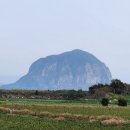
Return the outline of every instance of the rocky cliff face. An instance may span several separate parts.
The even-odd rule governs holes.
[[[105,64],[100,61],[95,57],[91,54],[80,50],[74,50],[72,51],[63,53],[59,55],[54,55],[46,57],[47,58],[42,58],[33,63],[30,68],[28,74],[24,76],[14,84],[6,85],[5,88],[10,89],[14,88],[17,89],[37,89],[46,90],[65,89],[79,89],[88,90],[88,86],[89,87],[95,84],[101,83],[105,84],[110,82],[112,78],[111,74],[109,70],[105,65]]]

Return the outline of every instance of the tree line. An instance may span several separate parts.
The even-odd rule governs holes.
[[[82,89],[78,90],[58,90],[52,91],[48,90],[44,91],[36,90],[0,90],[0,97],[3,98],[22,98],[37,99],[41,99],[61,100],[76,100],[93,99],[97,99],[106,98],[113,94],[123,96],[130,95],[130,85],[123,82],[117,79],[113,80],[112,81],[108,86],[108,84],[104,85],[105,84],[99,84],[91,86],[88,91],[83,91]]]

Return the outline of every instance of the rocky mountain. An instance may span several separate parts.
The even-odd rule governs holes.
[[[74,50],[72,51],[63,53],[59,55],[54,55],[48,56],[44,58],[39,59],[31,65],[31,66],[28,73],[17,81],[18,82],[11,84],[2,86],[6,89],[28,89],[47,90],[66,89],[75,89],[75,90],[79,89],[88,90],[88,86],[89,87],[95,84],[101,83],[105,84],[109,84],[112,78],[110,70],[106,66],[106,65],[96,58],[96,57],[89,53],[81,50]]]

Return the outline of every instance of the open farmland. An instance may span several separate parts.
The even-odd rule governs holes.
[[[22,104],[22,98],[19,104],[18,101],[5,101],[1,102],[0,107],[0,124],[1,128],[0,130],[6,130],[10,129],[15,130],[29,130],[27,129],[33,130],[37,130],[41,129],[48,130],[87,130],[85,129],[94,130],[111,130],[109,129],[116,130],[122,130],[120,129],[129,130],[130,128],[130,107],[121,107],[115,106],[103,107],[98,104],[99,105],[94,105],[94,102],[93,104],[88,106],[81,102],[81,104],[80,105],[79,101],[74,101],[74,104],[70,102],[66,103],[63,103],[59,104],[58,101],[51,101],[48,103],[45,102],[41,104],[40,103],[36,103],[35,104],[36,100],[33,100],[33,102],[29,104],[24,102],[26,101],[24,99]]]

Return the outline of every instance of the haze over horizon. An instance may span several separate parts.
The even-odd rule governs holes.
[[[34,1],[36,0],[24,0],[20,1],[14,0],[5,0],[0,2],[0,59],[1,63],[0,68],[0,83],[9,83],[15,81],[22,76],[27,73],[30,66],[34,61],[42,57],[54,54],[59,54],[63,52],[68,51],[75,49],[80,49],[88,52],[94,55],[108,66],[112,74],[113,78],[117,78],[125,82],[130,83],[130,63],[129,59],[130,51],[129,52],[130,44],[130,40],[129,36],[130,32],[130,7],[129,9],[130,1],[128,0],[111,0],[107,1],[101,0],[81,0],[83,1],[75,0],[54,0],[47,1],[43,0]]]

